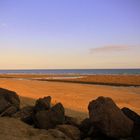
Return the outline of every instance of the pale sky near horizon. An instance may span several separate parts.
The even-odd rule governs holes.
[[[28,69],[55,68],[59,69],[76,68],[140,68],[140,0],[0,0],[0,69]]]

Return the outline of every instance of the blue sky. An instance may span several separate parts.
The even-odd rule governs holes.
[[[0,3],[0,65],[0,69],[45,68],[140,68],[140,0],[19,0],[1,0]]]

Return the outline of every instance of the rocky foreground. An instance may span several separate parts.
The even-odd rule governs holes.
[[[88,106],[89,114],[89,118],[84,119],[82,122],[79,122],[78,119],[71,117],[65,115],[65,110],[62,104],[58,103],[52,106],[51,103],[51,98],[50,96],[38,99],[34,106],[27,106],[23,108],[20,108],[20,101],[19,97],[15,92],[0,88],[0,140],[59,140],[140,140],[140,116],[128,108],[119,109],[112,99],[107,97],[99,97],[95,100],[91,101]]]

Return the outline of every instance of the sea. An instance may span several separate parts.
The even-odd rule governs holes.
[[[135,74],[133,75],[140,75],[140,69],[21,69],[19,70],[0,70],[0,74],[73,74],[86,75],[84,74],[89,75],[94,75],[109,74],[120,74],[127,75],[127,74],[131,75]]]

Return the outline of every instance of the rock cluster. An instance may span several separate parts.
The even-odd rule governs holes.
[[[43,110],[39,111],[35,114],[34,115],[34,121],[37,128],[46,129],[55,128],[56,126],[64,123],[65,116],[64,115],[64,108],[62,104],[60,103],[57,104],[51,108],[47,110]]]
[[[65,115],[65,110],[62,104],[58,103],[52,106],[51,103],[51,98],[50,96],[38,99],[34,106],[27,106],[20,109],[20,103],[19,96],[15,92],[0,88],[0,125],[3,127],[0,130],[0,140],[3,136],[7,140],[27,139],[42,140],[140,140],[140,116],[136,113],[128,108],[124,108],[120,109],[111,98],[105,97],[99,97],[95,100],[93,100],[89,103],[88,108],[89,114],[89,118],[85,118],[82,122],[79,122],[78,119]],[[7,134],[6,132],[12,132]],[[14,127],[14,129],[11,128]]]

